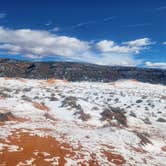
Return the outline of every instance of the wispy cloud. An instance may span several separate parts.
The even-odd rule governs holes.
[[[166,62],[145,62],[145,66],[153,68],[157,68],[166,69]]]
[[[156,8],[157,12],[158,11],[166,10],[166,6],[163,6]]]
[[[59,27],[55,27],[51,29],[50,32],[56,32],[60,30],[60,28]]]
[[[50,21],[46,23],[45,26],[49,26],[52,25],[52,22]]]
[[[78,23],[70,26],[68,27],[61,28],[61,30],[71,29],[75,29],[83,27],[90,24],[93,24],[105,22],[113,20],[117,18],[117,16],[109,16],[111,17],[107,17],[99,20],[91,20],[83,22]]]
[[[5,18],[7,14],[5,13],[0,13],[0,19],[1,19]]]
[[[78,23],[70,26],[62,27],[56,27],[49,30],[51,32],[63,31],[74,30],[78,28],[81,28],[87,25],[91,24],[95,24],[105,22],[111,21],[117,18],[117,16],[109,16],[111,17],[107,17],[99,20],[90,20],[83,22]],[[53,22],[49,21],[51,22],[49,22],[44,25],[48,27],[53,25]]]
[[[93,20],[89,20],[91,21],[83,22],[79,23],[72,26],[70,27],[72,28],[76,28],[81,27],[85,25],[96,23],[98,21]]]
[[[117,18],[117,16],[109,16],[111,17],[107,17],[103,19],[99,20],[92,20],[85,22],[79,23],[73,26],[74,27],[79,27],[90,24],[96,23],[105,22],[113,20]]]
[[[107,21],[113,20],[117,18],[117,16],[113,16],[109,17],[103,19],[104,22]]]
[[[131,28],[140,27],[151,26],[153,24],[149,23],[139,23],[141,24],[136,24],[124,25],[120,27],[127,28]]]

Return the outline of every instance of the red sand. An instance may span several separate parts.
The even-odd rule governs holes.
[[[18,151],[10,152],[6,147],[0,154],[0,164],[4,163],[8,166],[14,166],[21,162],[23,163],[27,160],[34,159],[30,165],[44,166],[48,166],[52,165],[51,161],[47,161],[44,159],[50,159],[54,157],[59,157],[58,161],[59,165],[59,166],[63,166],[66,162],[65,158],[67,154],[68,158],[76,157],[75,158],[76,160],[82,158],[81,153],[79,157],[79,158],[75,156],[76,152],[78,152],[81,148],[81,147],[77,149],[73,149],[69,144],[61,143],[55,139],[49,136],[50,137],[42,137],[31,135],[28,133],[19,132],[15,132],[15,134],[14,134],[8,138],[9,144],[6,139],[4,140],[0,140],[1,143],[3,143],[11,145],[15,145],[19,146],[19,150]],[[103,151],[103,157],[105,156],[111,164],[112,163],[119,165],[125,163],[125,160],[121,155],[105,151]],[[87,162],[91,166],[97,166],[99,165],[97,161],[96,162],[95,154],[91,154],[92,159]],[[43,152],[46,152],[50,155],[46,156],[44,155]],[[78,163],[82,166],[86,165],[84,164],[86,163]]]

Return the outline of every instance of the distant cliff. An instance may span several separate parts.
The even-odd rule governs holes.
[[[0,76],[3,77],[21,77],[25,78],[44,79],[52,78],[61,79],[66,79],[70,81],[98,81],[107,82],[114,81],[120,79],[135,79],[139,81],[152,83],[157,84],[162,84],[166,85],[166,70],[154,69],[149,69],[132,67],[108,66],[102,66],[98,65],[81,63],[69,62],[32,62],[20,61],[8,59],[0,59]]]

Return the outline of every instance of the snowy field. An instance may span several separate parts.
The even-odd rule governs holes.
[[[130,166],[166,166],[166,86],[138,82],[134,80],[120,80],[116,82],[110,83],[80,82],[70,82],[59,80],[36,80],[22,79],[0,78],[0,165],[15,165],[19,166],[26,165],[42,165],[56,165],[75,166],[79,165],[104,166],[121,165]],[[52,144],[51,148],[44,147],[44,140],[49,145],[47,138]],[[34,141],[28,142],[28,138],[34,139]],[[27,148],[25,143],[29,143]]]

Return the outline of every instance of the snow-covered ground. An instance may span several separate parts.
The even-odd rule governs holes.
[[[18,133],[28,133],[32,135],[43,137],[51,137],[61,143],[65,143],[71,146],[74,155],[68,154],[64,155],[65,165],[99,165],[103,166],[112,165],[136,165],[141,166],[146,165],[151,166],[155,165],[162,166],[166,166],[166,86],[138,82],[134,80],[121,80],[116,82],[110,83],[80,82],[70,82],[59,80],[38,80],[20,79],[0,78],[0,127],[0,154],[4,154],[4,149],[8,148],[8,151],[14,153],[23,149],[19,146],[11,142],[9,138],[14,135],[20,136]],[[49,154],[43,152],[44,159],[53,165],[59,165],[59,155],[49,159]],[[31,166],[37,159],[32,157],[31,159],[17,164],[18,165],[26,165],[27,162]],[[0,159],[1,164],[5,164],[5,160]],[[6,119],[3,116],[10,112]]]

